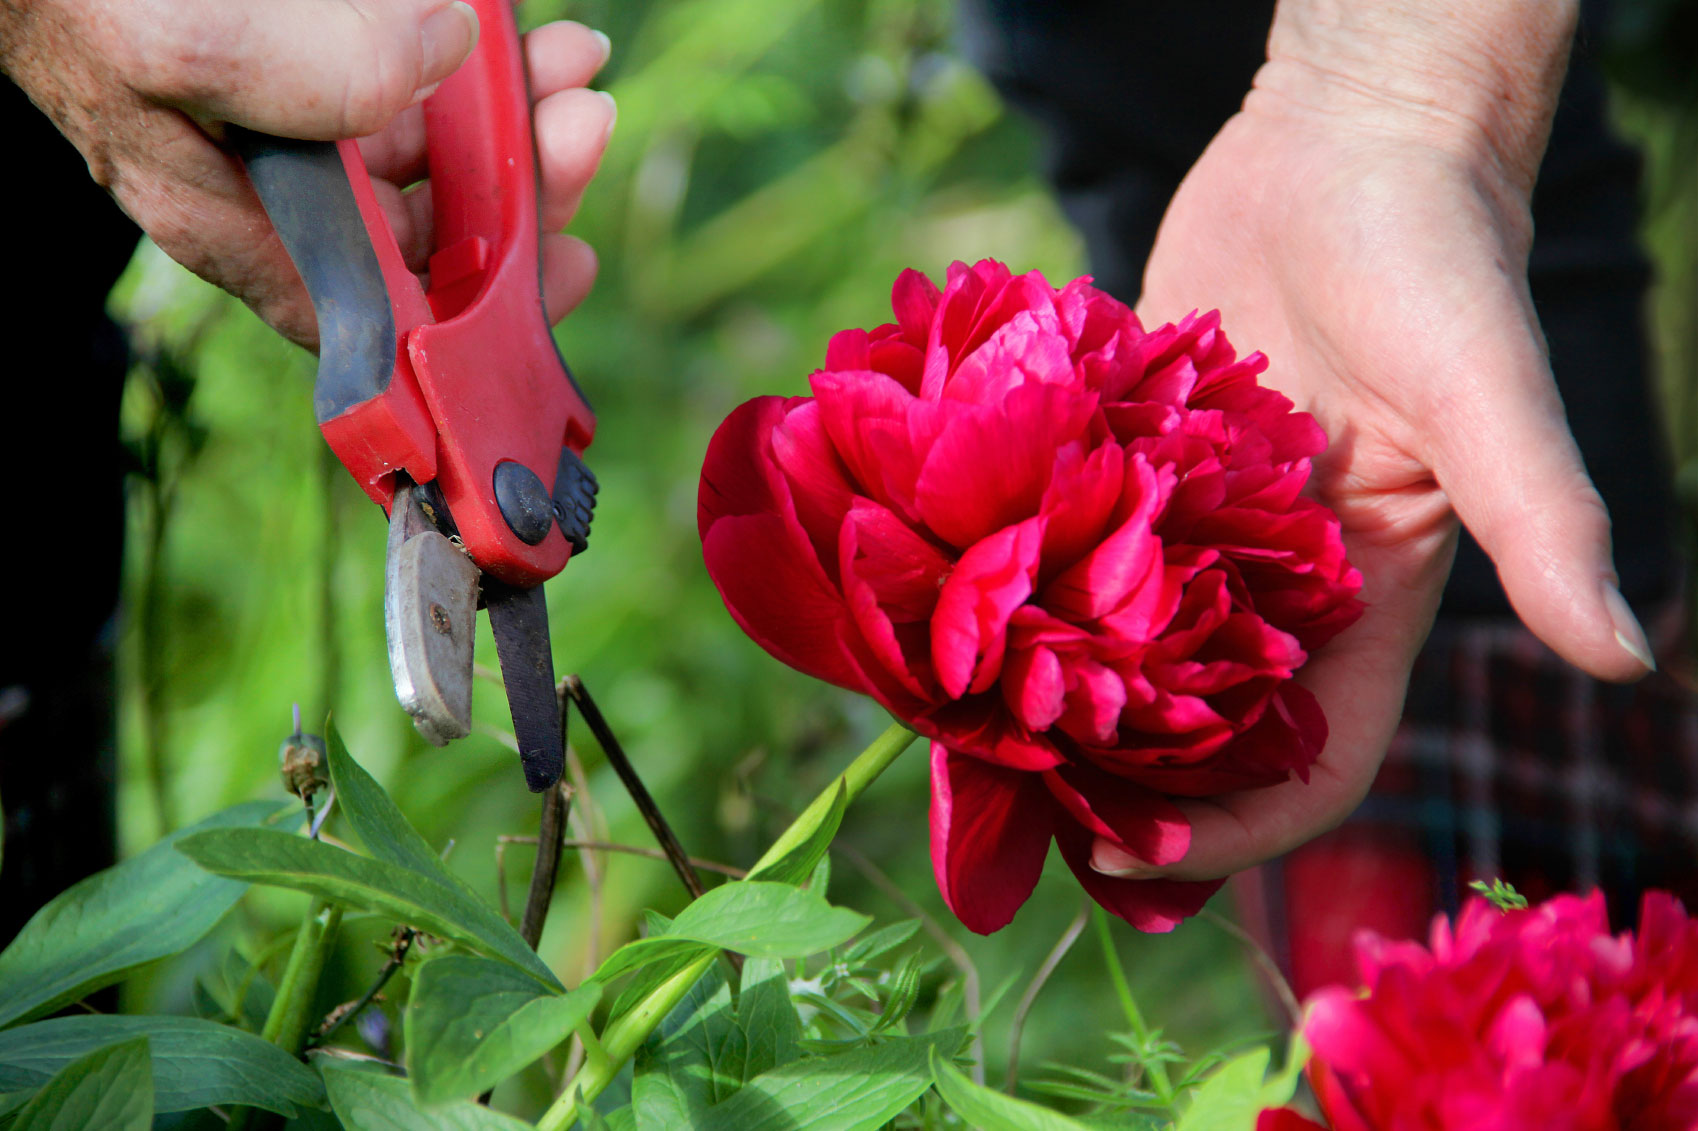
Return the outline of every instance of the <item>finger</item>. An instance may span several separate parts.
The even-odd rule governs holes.
[[[234,4],[216,0],[156,5],[163,18],[142,22],[147,29],[133,49],[128,70],[133,85],[142,93],[204,120],[231,122],[282,136],[321,139],[356,137],[377,132],[456,69],[474,47],[479,29],[475,12],[461,0],[279,0],[258,4]]]
[[[1535,328],[1506,334],[1499,325],[1472,338],[1452,373],[1434,376],[1453,391],[1434,406],[1430,467],[1464,523],[1493,560],[1510,601],[1527,626],[1565,659],[1600,679],[1620,681],[1638,678],[1654,667],[1645,634],[1616,587],[1607,510],[1587,474],[1569,428]]]
[[[539,27],[525,35],[525,49],[532,101],[538,102],[552,94],[570,88],[587,86],[606,63],[611,53],[611,42],[605,34],[572,21],[560,21]]]
[[[575,237],[557,233],[546,233],[541,239],[541,255],[545,310],[550,324],[557,323],[569,313],[587,296],[593,285],[598,269],[598,259],[590,245]]]
[[[559,230],[573,217],[583,192],[599,165],[617,118],[617,109],[611,94],[578,88],[557,92],[538,103],[534,114],[541,179],[540,217],[543,230]]]
[[[117,173],[108,185],[117,201],[166,254],[199,276],[236,295],[283,335],[310,349],[317,347],[317,321],[303,283],[238,162],[212,143],[188,121],[175,113],[157,111],[132,122],[126,143],[127,155],[116,161]]]
[[[406,265],[413,272],[421,274],[427,271],[430,257],[434,250],[432,200],[430,184],[427,180],[406,191],[392,183],[374,178],[372,184],[375,198],[382,209]]]
[[[610,49],[606,36],[575,22],[552,23],[527,34],[525,42],[533,104],[560,90],[586,85],[605,61]],[[414,105],[400,112],[390,124],[374,135],[362,137],[359,144],[367,168],[374,178],[382,178],[404,187],[422,181],[428,174],[425,121],[422,108]]]
[[[375,134],[360,138],[358,143],[365,166],[374,179],[380,178],[403,187],[419,182],[428,175],[425,120],[422,106],[414,106],[406,109],[396,116],[387,127]]]

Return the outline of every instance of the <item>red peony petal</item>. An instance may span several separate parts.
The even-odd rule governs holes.
[[[925,348],[942,294],[933,282],[923,273],[909,268],[899,275],[892,289],[892,308],[897,317],[904,341],[920,350]]]
[[[1044,784],[1078,825],[1097,837],[1108,839],[1140,859],[1159,866],[1179,862],[1189,848],[1191,831],[1188,820],[1172,802],[1155,792],[1091,766],[1070,763],[1044,773]]]
[[[907,416],[915,398],[906,389],[887,375],[868,372],[821,372],[809,378],[819,406],[820,420],[859,494],[874,499],[907,518],[917,518],[913,500],[913,487],[925,451],[911,441]]]
[[[1002,528],[1036,515],[1056,464],[1058,448],[1081,439],[1095,408],[1094,397],[1062,386],[1036,385],[1018,388],[996,405],[951,407],[926,456],[915,486],[915,498],[925,524],[943,540],[963,550]]]
[[[840,538],[841,556],[839,574],[849,609],[869,652],[906,693],[922,704],[936,699],[937,693],[930,669],[929,636],[913,619],[904,621],[906,631],[900,632],[874,586],[859,571],[857,558],[862,536],[853,514],[845,517]],[[937,590],[934,583],[930,590],[934,598]]]
[[[838,527],[856,497],[847,469],[838,457],[824,429],[817,402],[803,402],[792,407],[772,430],[770,441],[774,460],[786,479],[797,517],[827,573],[835,582],[838,559]]]
[[[1258,1115],[1255,1131],[1326,1131],[1325,1126],[1315,1122],[1289,1108],[1263,1109]]]
[[[1127,462],[1114,444],[1104,444],[1087,455],[1076,445],[1068,445],[1058,452],[1049,484],[1039,506],[1046,523],[1040,584],[1047,586],[1055,575],[1082,559],[1107,533],[1106,526],[1122,494]]]
[[[1006,629],[1010,616],[1031,594],[1042,538],[1042,519],[1033,519],[1002,530],[975,545],[964,554],[944,584],[932,617],[932,654],[937,675],[946,694],[953,698],[988,689],[1000,672],[1006,644]]]
[[[1056,843],[1069,867],[1089,895],[1106,910],[1146,933],[1166,933],[1196,914],[1225,880],[1195,882],[1160,879],[1132,880],[1104,876],[1090,867],[1091,834],[1082,827],[1068,823],[1058,827],[1055,834]]]
[[[950,748],[1007,768],[1031,772],[1046,770],[1062,762],[1062,755],[1044,735],[1028,728],[1009,710],[998,693],[971,696],[949,703],[913,720],[913,725],[922,734],[945,742]]]
[[[709,441],[698,491],[698,532],[704,539],[715,521],[725,516],[781,513],[789,508],[788,490],[769,457],[771,432],[781,423],[791,403],[780,397],[758,397],[744,403],[727,416]]]
[[[1066,686],[1059,657],[1047,647],[1039,647],[1009,651],[1000,682],[1004,701],[1022,723],[1033,731],[1046,730],[1060,718],[1064,710]]]
[[[724,517],[713,524],[703,539],[703,560],[729,611],[746,633],[776,658],[805,673],[848,689],[874,694],[876,690],[852,658],[847,638],[856,633],[848,608],[819,565],[799,525],[773,514]]]
[[[952,562],[886,507],[865,498],[856,498],[842,519],[845,526],[854,526],[857,547],[844,563],[846,568],[852,563],[854,573],[870,586],[879,603],[895,623],[921,622],[931,617]]]
[[[1082,656],[1065,661],[1066,709],[1059,722],[1060,729],[1081,742],[1102,745],[1114,743],[1120,718],[1128,697],[1124,680],[1111,668]]]
[[[1123,638],[1140,642],[1151,638],[1162,626],[1153,622],[1156,615],[1179,596],[1166,590],[1161,543],[1152,530],[1151,520],[1164,501],[1165,488],[1172,485],[1171,472],[1163,478],[1140,457],[1131,457],[1125,472],[1122,503],[1130,502],[1130,511],[1118,528],[1079,561],[1058,575],[1045,589],[1040,600],[1044,607],[1064,618],[1080,624],[1119,611]]]
[[[938,886],[947,904],[967,928],[985,935],[1006,925],[1034,889],[1049,847],[1053,804],[1036,775],[993,766],[973,757],[948,751],[942,744],[934,742],[931,749],[932,780],[931,851]]]

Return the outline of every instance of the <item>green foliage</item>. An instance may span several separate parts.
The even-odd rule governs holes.
[[[203,830],[242,828],[259,824],[279,812],[281,804],[254,801],[219,813],[165,840],[136,857],[75,884],[38,911],[0,956],[0,1026],[41,1017],[120,979],[144,964],[181,952],[207,934],[246,890],[246,884],[207,874],[182,857],[174,847],[181,839]]]
[[[346,1131],[527,1131],[527,1124],[484,1106],[465,1100],[426,1108],[415,1101],[407,1080],[341,1064],[330,1058],[320,1058],[319,1067],[334,1113]]]
[[[147,1039],[151,1056],[152,1111],[161,1113],[192,1110],[213,1105],[257,1106],[292,1118],[303,1109],[323,1107],[324,1093],[315,1074],[275,1046],[241,1030],[202,1019],[161,1016],[72,1016],[41,1021],[0,1033],[0,1094],[33,1090],[93,1052],[121,1042]]]
[[[273,830],[215,830],[199,833],[178,843],[179,850],[207,870],[225,876],[307,892],[329,902],[343,904],[407,923],[492,956],[503,958],[545,984],[559,985],[550,971],[538,961],[514,929],[483,901],[407,867],[365,857],[316,841]]]
[[[1195,1089],[1174,1131],[1254,1131],[1259,1111],[1286,1105],[1295,1093],[1300,1073],[1307,1058],[1307,1049],[1300,1041],[1295,1044],[1284,1068],[1271,1078],[1266,1075],[1271,1055],[1266,1047],[1256,1048],[1222,1064]]]
[[[694,901],[671,923],[666,933],[626,944],[604,961],[595,974],[604,983],[650,963],[698,950],[704,945],[758,957],[789,958],[817,953],[847,940],[867,924],[868,917],[827,904],[820,895],[785,884],[745,881],[713,889]]]
[[[1494,878],[1489,884],[1482,880],[1471,881],[1468,886],[1501,911],[1506,911],[1525,909],[1529,906],[1528,900],[1511,885],[1499,878]]]
[[[1086,1131],[1083,1124],[1046,1108],[1005,1095],[975,1084],[933,1049],[930,1067],[934,1083],[944,1100],[969,1126],[987,1131]]]
[[[506,964],[478,957],[450,955],[425,961],[416,974],[405,1014],[406,1066],[419,1102],[429,1104],[478,1095],[521,1070],[566,1039],[588,1017],[600,998],[600,986],[592,981],[570,993],[557,993],[540,987],[535,980]]]
[[[152,1123],[154,1098],[148,1039],[144,1037],[94,1050],[65,1066],[22,1108],[13,1124],[14,1131],[85,1131],[96,1127],[106,1131],[148,1131]]]

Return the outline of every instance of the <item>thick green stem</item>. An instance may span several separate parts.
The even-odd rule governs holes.
[[[600,1039],[606,1057],[585,1064],[537,1124],[537,1131],[565,1131],[577,1122],[580,1104],[588,1104],[606,1088],[651,1032],[680,1003],[698,979],[717,961],[719,951],[710,950],[652,991],[644,1000],[609,1026]],[[806,840],[821,815],[833,805],[841,786],[851,804],[918,736],[899,721],[880,734],[827,789],[823,790],[762,856],[751,872],[780,858]]]
[[[304,1047],[320,979],[342,917],[342,908],[314,898],[302,922],[261,1036],[293,1056],[300,1056]],[[237,1108],[228,1125],[229,1131],[250,1131],[266,1113],[255,1108]]]
[[[1111,980],[1130,1027],[1142,1047],[1148,1050],[1150,1042],[1150,1032],[1133,995],[1114,944],[1107,914],[1098,906],[1093,909],[1093,918]],[[1161,1102],[1171,1108],[1175,1095],[1164,1064],[1156,1059],[1144,1065],[1153,1091]]]

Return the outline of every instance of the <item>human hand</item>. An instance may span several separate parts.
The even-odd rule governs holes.
[[[232,0],[28,0],[0,5],[0,64],[84,155],[92,175],[169,256],[237,296],[280,332],[305,346],[317,345],[316,321],[306,291],[236,159],[216,141],[226,122],[281,136],[326,140],[358,136],[379,199],[410,267],[422,273],[433,248],[428,181],[410,193],[401,189],[426,176],[422,100],[469,55],[478,35],[476,16],[466,4],[437,0],[272,0],[258,5]],[[601,158],[616,115],[611,97],[584,88],[609,55],[607,39],[581,25],[563,21],[533,30],[525,39],[539,161],[543,288],[549,319],[559,320],[585,296],[594,280],[597,259],[587,244],[557,231],[570,219]]]
[[[1366,614],[1314,658],[1299,677],[1324,706],[1331,736],[1308,781],[1182,804],[1193,825],[1192,849],[1179,865],[1152,870],[1100,841],[1093,862],[1099,871],[1135,877],[1214,878],[1275,856],[1339,823],[1366,794],[1399,718],[1411,664],[1431,624],[1450,565],[1460,517],[1492,558],[1514,607],[1531,629],[1562,656],[1603,680],[1633,680],[1650,666],[1644,634],[1615,588],[1607,514],[1583,467],[1553,382],[1525,276],[1532,231],[1528,203],[1560,83],[1576,11],[1573,3],[1337,5],[1315,0],[1285,0],[1253,92],[1192,169],[1169,208],[1148,266],[1139,313],[1152,325],[1217,305],[1234,341],[1269,354],[1266,380],[1314,415],[1332,440],[1311,481],[1315,495],[1340,514],[1352,561],[1364,573]]]

